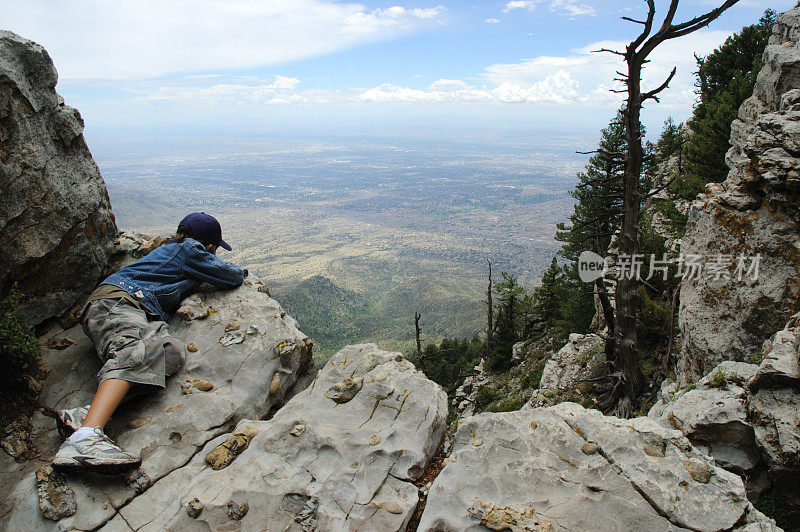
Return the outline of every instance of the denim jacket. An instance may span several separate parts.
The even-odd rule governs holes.
[[[154,250],[138,261],[121,269],[104,280],[101,284],[113,285],[122,288],[135,297],[166,322],[179,305],[181,300],[193,292],[202,281],[223,288],[232,288],[240,286],[243,282],[247,271],[234,264],[225,261],[206,251],[201,243],[193,239],[188,238],[180,243],[168,243]]]

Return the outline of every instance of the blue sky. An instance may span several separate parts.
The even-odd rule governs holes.
[[[620,48],[634,36],[639,27],[620,20],[620,16],[642,17],[645,11],[645,1],[587,0],[512,0],[483,2],[423,1],[338,2],[329,0],[148,0],[117,2],[106,0],[0,0],[3,27],[46,46],[60,73],[59,92],[84,115],[88,130],[106,131],[210,128],[223,124],[229,128],[353,129],[358,127],[493,124],[591,131],[604,127],[621,101],[607,89],[617,87],[611,78],[620,66],[611,55],[590,53],[601,45]],[[651,104],[642,116],[652,134],[668,114],[683,120],[691,113],[694,63],[692,53],[707,54],[742,26],[756,22],[767,7],[780,11],[793,7],[795,0],[742,0],[706,29],[658,48],[644,76],[645,87],[658,85],[674,64],[679,72],[659,105]],[[675,21],[683,21],[714,7],[710,0],[683,0]],[[666,10],[666,1],[656,1],[659,15]]]

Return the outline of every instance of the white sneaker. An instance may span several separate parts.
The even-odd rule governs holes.
[[[72,409],[60,410],[57,412],[56,419],[58,430],[62,437],[67,438],[77,430],[82,427],[84,419],[88,413],[88,407],[77,407]]]
[[[91,435],[75,442],[68,440],[61,445],[52,463],[54,469],[61,472],[94,472],[102,474],[119,474],[138,467],[141,463],[141,459],[132,456],[125,452],[103,433],[102,429],[96,428]]]

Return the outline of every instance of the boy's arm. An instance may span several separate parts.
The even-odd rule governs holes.
[[[232,263],[227,262],[204,250],[201,244],[187,246],[187,256],[184,265],[184,270],[187,275],[192,278],[202,282],[207,282],[218,287],[231,288],[240,286],[243,282],[247,271]]]

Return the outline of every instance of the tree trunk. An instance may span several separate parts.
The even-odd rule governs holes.
[[[619,255],[632,260],[638,253],[638,239],[640,204],[639,181],[642,169],[643,154],[641,137],[640,112],[642,103],[640,82],[642,61],[635,53],[628,56],[628,96],[627,105],[624,113],[628,151],[623,184],[624,190]],[[624,376],[625,395],[634,405],[644,388],[644,377],[639,366],[637,347],[637,324],[638,306],[637,281],[631,270],[618,281],[616,288],[616,351],[614,359],[615,366]]]
[[[421,316],[419,312],[415,312],[415,317],[414,315],[415,323],[415,332],[416,344],[418,359],[421,360],[422,358],[422,354],[420,336],[420,331],[421,331],[419,323]]]
[[[423,372],[427,374],[427,369],[425,363],[424,358],[421,347],[420,334],[421,329],[419,323],[421,316],[419,312],[415,312],[414,318],[415,322],[415,333],[417,353],[417,358],[420,368]]]
[[[487,331],[486,335],[487,353],[488,354],[492,353],[493,347],[493,310],[492,291],[493,287],[492,276],[492,266],[491,261],[487,258],[488,270],[487,304]]]
[[[605,357],[606,361],[614,361],[616,340],[615,342],[615,324],[614,309],[610,301],[603,277],[601,277],[595,280],[598,297],[600,301],[604,317],[608,330],[608,334],[605,340]]]

